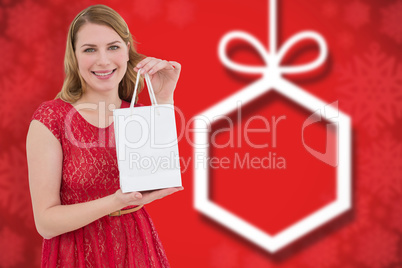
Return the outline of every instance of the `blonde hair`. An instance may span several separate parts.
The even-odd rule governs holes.
[[[57,95],[55,99],[59,98],[67,102],[72,103],[80,99],[85,90],[86,85],[85,81],[80,74],[77,61],[75,54],[75,46],[77,33],[82,26],[86,23],[91,23],[108,26],[114,30],[122,39],[126,44],[130,42],[129,53],[129,60],[127,63],[127,70],[122,80],[119,84],[118,92],[120,99],[130,102],[132,100],[137,73],[132,69],[145,57],[135,51],[133,38],[124,19],[114,10],[104,5],[94,5],[85,9],[78,14],[73,21],[70,26],[68,34],[64,61],[65,77],[61,91]],[[140,93],[144,85],[143,79],[140,79],[138,92],[135,100],[137,101],[138,97],[138,93]]]

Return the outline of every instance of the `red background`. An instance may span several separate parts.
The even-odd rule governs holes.
[[[339,108],[351,116],[353,136],[352,175],[353,209],[274,254],[270,254],[199,213],[193,208],[193,171],[191,167],[182,174],[185,191],[148,206],[171,263],[173,267],[402,267],[402,54],[402,1],[342,0],[278,0],[278,22],[279,45],[299,31],[312,30],[321,33],[328,43],[329,55],[324,65],[312,72],[285,77],[301,88],[329,103],[339,100]],[[151,56],[181,62],[183,69],[175,95],[175,103],[185,115],[186,123],[195,115],[233,93],[258,80],[259,76],[248,76],[227,70],[218,59],[217,48],[220,38],[231,30],[244,30],[255,36],[266,46],[268,37],[268,1],[208,0],[140,0],[122,1],[6,0],[0,0],[0,116],[0,267],[31,267],[40,264],[41,237],[35,231],[28,186],[25,140],[31,116],[40,103],[54,98],[61,87],[63,79],[63,61],[66,36],[69,24],[79,11],[92,4],[103,3],[115,9],[124,17],[137,41],[139,52]],[[269,232],[274,233],[313,209],[334,199],[333,170],[308,158],[301,158],[303,148],[298,148],[291,131],[307,117],[308,113],[277,93],[269,93],[245,109],[245,115],[287,115],[288,119],[279,133],[277,153],[287,159],[287,169],[281,173],[277,170],[213,170],[211,177],[211,199],[228,208]],[[258,55],[248,45],[240,45],[231,50],[232,59],[250,64],[263,64]],[[316,56],[316,46],[307,44],[285,59],[287,65],[307,62]],[[193,149],[185,138],[180,143],[180,154],[186,159],[192,157]],[[325,140],[310,137],[306,140],[321,150]],[[213,152],[220,156],[232,156],[235,149],[220,149]],[[325,137],[325,131],[318,126],[313,137]],[[308,172],[317,172],[312,178],[329,178],[324,182],[312,181]],[[147,95],[141,94],[141,102],[148,103]],[[240,151],[254,153],[250,148],[242,147]],[[217,138],[225,141],[225,133]],[[319,186],[310,188],[311,183]]]

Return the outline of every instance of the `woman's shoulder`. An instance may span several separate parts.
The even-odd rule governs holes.
[[[55,99],[53,100],[45,101],[41,103],[32,116],[31,121],[36,120],[40,122],[48,128],[59,141],[62,144],[62,135],[61,135],[63,127],[63,123],[69,111],[71,110],[72,106],[68,103],[60,99]]]
[[[71,104],[68,103],[59,98],[55,99],[42,102],[39,106],[34,113],[32,117],[32,120],[37,119],[43,117],[51,118],[54,119],[64,117],[71,108]]]
[[[56,99],[50,100],[49,100],[42,102],[40,106],[42,106],[55,109],[66,108],[66,107],[72,105],[67,102],[59,98]]]

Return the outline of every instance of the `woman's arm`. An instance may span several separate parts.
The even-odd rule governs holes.
[[[182,187],[164,189],[142,194],[137,192],[123,194],[120,189],[114,194],[95,200],[83,203],[68,205],[61,205],[60,198],[60,189],[62,174],[62,170],[63,154],[61,145],[56,138],[43,124],[36,120],[33,120],[30,125],[26,143],[30,190],[36,228],[40,235],[47,239],[68,232],[78,229],[110,213],[130,205],[137,205],[146,204],[183,189]]]

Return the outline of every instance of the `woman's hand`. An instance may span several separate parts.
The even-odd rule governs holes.
[[[180,73],[181,69],[181,65],[177,62],[173,61],[168,61],[155,58],[151,57],[147,57],[138,63],[134,69],[137,73],[140,68],[142,74],[148,73],[153,87],[156,99],[159,104],[173,104],[173,93],[175,89]]]
[[[160,199],[172,194],[176,192],[185,189],[182,187],[171,187],[173,188],[168,188],[157,190],[148,191],[142,192],[138,192],[122,193],[121,189],[117,190],[114,195],[114,196],[116,200],[122,208],[127,206],[136,205],[144,205],[152,202],[158,199]]]

